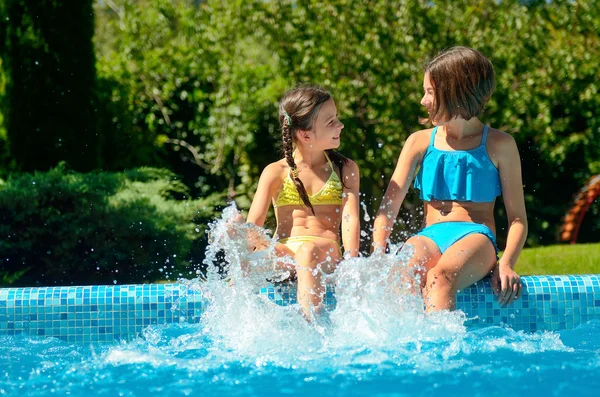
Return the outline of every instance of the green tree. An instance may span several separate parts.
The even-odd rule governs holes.
[[[598,146],[591,143],[598,139],[597,119],[592,110],[597,107],[598,53],[598,35],[599,5],[586,2],[559,1],[527,6],[515,1],[482,0],[466,3],[451,1],[350,2],[341,0],[327,3],[306,0],[289,2],[254,2],[256,12],[244,12],[241,25],[254,35],[265,35],[262,40],[282,61],[284,74],[293,76],[292,81],[311,81],[323,83],[331,88],[342,109],[342,117],[346,122],[342,151],[358,160],[363,176],[362,191],[369,197],[380,197],[406,136],[420,127],[415,122],[422,111],[418,105],[421,93],[422,65],[439,51],[454,44],[476,47],[490,56],[496,66],[498,77],[498,89],[481,119],[514,135],[522,154],[526,196],[530,219],[530,244],[554,243],[557,228],[573,194],[589,175],[597,172]],[[419,227],[419,201],[413,196],[405,206],[406,222]],[[500,230],[506,225],[502,206],[497,207]],[[376,198],[370,207],[373,212],[379,202]],[[562,189],[555,189],[557,179]]]
[[[0,49],[7,80],[5,98],[2,102],[7,133],[9,153],[17,169],[27,171],[48,169],[62,160],[67,160],[72,168],[83,171],[101,166],[99,152],[101,141],[97,130],[94,94],[95,72],[95,60],[92,40],[94,31],[92,0],[6,0],[0,10],[0,18],[3,22]]]
[[[2,60],[0,57],[0,164],[9,164],[7,141],[7,134],[4,121],[4,117],[2,113],[3,108],[2,103],[5,99],[5,92],[6,78],[2,66]],[[4,176],[5,170],[0,168],[0,178]]]
[[[116,120],[109,129],[125,128],[140,139],[138,147],[144,148],[148,161],[170,165],[198,195],[205,195],[214,191],[226,191],[230,197],[236,196],[247,206],[247,192],[251,191],[262,168],[269,160],[267,155],[273,153],[276,139],[276,100],[289,85],[279,76],[278,63],[271,51],[244,33],[236,24],[245,5],[227,7],[233,4],[198,4],[190,1],[127,1],[96,4],[97,24],[96,47],[98,51],[98,78],[118,94],[102,95],[110,101]],[[266,130],[270,134],[266,146],[263,138],[256,142],[256,134]]]
[[[111,106],[124,110],[113,124],[136,137],[147,154],[171,165],[200,196],[212,191],[225,191],[243,207],[248,207],[259,175],[265,164],[278,158],[279,127],[276,117],[277,102],[284,91],[299,83],[309,82],[323,85],[332,91],[345,125],[341,152],[356,160],[361,168],[363,200],[370,215],[376,210],[406,136],[419,128],[422,65],[439,51],[454,44],[477,47],[493,60],[499,85],[481,120],[514,135],[521,150],[526,197],[530,221],[530,245],[551,243],[572,195],[591,174],[600,172],[598,147],[597,86],[600,61],[598,47],[600,9],[594,2],[561,0],[549,2],[477,0],[471,2],[412,0],[381,2],[294,0],[272,1],[253,0],[152,2],[127,0],[103,5],[97,14],[102,20],[97,38],[99,78],[112,85]],[[407,233],[420,225],[420,201],[412,194],[405,204],[398,230]],[[497,206],[498,229],[506,227],[502,205]]]

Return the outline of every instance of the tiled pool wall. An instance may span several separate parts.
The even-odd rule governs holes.
[[[193,285],[175,284],[145,284],[143,285],[19,288],[0,289],[0,335],[10,335],[25,334],[44,337],[55,337],[71,342],[98,342],[135,339],[145,327],[150,325],[176,323],[199,323],[205,302],[201,293]],[[467,326],[494,325],[504,324],[516,330],[528,331],[570,329],[591,320],[600,319],[600,275],[571,276],[536,276],[522,277],[524,288],[522,297],[514,303],[501,308],[492,292],[489,280],[485,279],[457,294],[457,308],[467,314]],[[295,303],[295,287],[287,285],[269,285],[257,292],[279,305]],[[326,307],[335,306],[335,295],[333,287],[328,287],[325,300]]]

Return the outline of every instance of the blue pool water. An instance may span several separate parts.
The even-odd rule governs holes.
[[[230,345],[226,340],[216,337],[203,325],[184,325],[152,326],[136,341],[113,345],[88,345],[74,344],[51,338],[41,339],[22,336],[0,336],[0,395],[19,396],[71,395],[146,396],[151,394],[162,396],[322,396],[387,396],[443,394],[498,395],[595,395],[600,385],[600,323],[595,320],[570,331],[525,333],[496,326],[467,330],[457,326],[427,340],[408,337],[390,345],[368,344],[327,345],[328,339],[315,332],[304,347],[292,338],[285,350],[276,342],[269,348],[269,340],[254,340],[261,348]]]

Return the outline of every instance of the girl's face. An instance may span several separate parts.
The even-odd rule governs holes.
[[[313,146],[321,150],[334,149],[338,148],[340,145],[341,132],[345,125],[338,120],[337,109],[334,101],[332,98],[322,104],[318,115],[314,125],[313,131],[314,135]]]
[[[429,73],[425,73],[423,81],[423,87],[424,93],[423,97],[420,102],[422,106],[424,106],[428,113],[429,114],[434,110],[435,106],[435,90],[432,83],[430,79]],[[438,120],[431,119],[432,125],[437,125],[439,124]]]

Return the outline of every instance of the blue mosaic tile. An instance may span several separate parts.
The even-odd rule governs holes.
[[[183,321],[191,323],[198,323],[202,310],[203,300],[200,293],[182,285],[174,284],[158,285],[89,286],[79,287],[53,287],[10,289],[0,289],[0,334],[14,335],[23,333],[40,336],[50,336],[73,342],[99,342],[123,339],[130,340],[134,338],[148,325]],[[165,301],[171,302],[165,305]]]
[[[27,288],[11,289],[0,289],[0,334],[7,335],[27,334],[45,337],[51,336],[72,342],[101,342],[133,339],[146,327],[152,324],[166,324],[183,322],[196,323],[200,322],[203,306],[202,293],[190,287],[178,284],[146,284],[141,285]],[[570,329],[593,319],[600,319],[600,275],[572,276],[536,276],[522,277],[524,287],[522,297],[509,306],[501,308],[492,292],[489,280],[483,280],[457,293],[457,308],[465,313],[468,326],[484,326],[492,324],[504,324],[516,330],[531,332]],[[284,306],[296,303],[296,288],[290,284],[266,285],[257,292],[276,304]],[[334,286],[327,286],[323,304],[330,309],[336,306]]]

